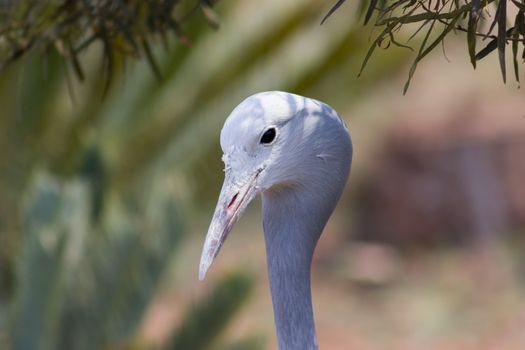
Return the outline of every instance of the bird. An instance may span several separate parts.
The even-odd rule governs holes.
[[[218,254],[229,233],[250,202],[258,195],[262,196],[263,228],[265,241],[268,273],[279,350],[305,350],[318,349],[311,298],[311,269],[313,253],[321,234],[339,199],[349,176],[352,158],[352,144],[349,132],[344,122],[333,108],[317,100],[282,91],[268,91],[254,94],[243,100],[228,116],[221,131],[220,140],[225,168],[224,181],[205,240],[200,261],[199,279],[203,280],[211,264]]]

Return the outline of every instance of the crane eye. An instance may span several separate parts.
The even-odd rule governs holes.
[[[276,136],[276,131],[275,127],[271,127],[265,131],[260,140],[260,143],[263,144],[269,144],[274,141],[274,140]]]

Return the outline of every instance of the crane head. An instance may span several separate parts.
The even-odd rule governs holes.
[[[208,269],[219,252],[230,231],[250,202],[261,192],[296,186],[317,186],[324,181],[323,171],[316,170],[323,166],[330,171],[330,160],[342,157],[351,157],[351,145],[349,154],[339,154],[341,137],[349,144],[349,137],[343,122],[332,108],[321,102],[285,92],[271,91],[256,94],[247,98],[233,110],[225,122],[220,137],[221,147],[224,153],[222,159],[225,165],[225,177],[218,201],[205,241],[200,262],[199,278],[203,280]]]

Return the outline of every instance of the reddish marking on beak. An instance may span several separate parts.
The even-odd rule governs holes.
[[[232,198],[230,202],[227,207],[229,210],[231,206],[235,203],[238,196],[238,193],[236,193]]]

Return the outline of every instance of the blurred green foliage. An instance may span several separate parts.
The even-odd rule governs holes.
[[[110,81],[116,63],[124,61],[131,57],[145,57],[155,74],[160,78],[160,74],[150,46],[150,40],[155,36],[159,36],[166,42],[169,35],[174,35],[182,42],[188,42],[188,38],[182,28],[190,18],[198,12],[204,15],[212,26],[217,26],[215,14],[212,12],[213,0],[199,1],[176,0],[166,1],[84,1],[78,0],[56,1],[47,0],[41,1],[16,1],[4,0],[0,4],[0,71],[10,64],[33,51],[41,51],[53,49],[68,63],[79,80],[85,80],[85,74],[80,56],[95,43],[99,42],[103,48],[101,55],[104,71],[107,76],[106,83]]]
[[[103,43],[96,42],[78,56],[85,80],[75,79],[70,65],[65,64],[59,51],[51,46],[44,54],[28,55],[12,63],[0,78],[0,278],[0,349],[79,349],[151,347],[138,338],[138,328],[170,261],[183,265],[175,256],[181,251],[188,221],[197,215],[196,210],[209,201],[219,189],[221,163],[217,141],[221,124],[229,112],[240,100],[257,91],[279,89],[316,97],[337,106],[346,106],[379,79],[405,62],[406,55],[400,51],[377,64],[369,75],[355,85],[355,75],[368,44],[364,30],[352,21],[341,21],[337,25],[318,27],[323,4],[313,2],[274,1],[264,2],[234,2],[218,8],[222,24],[220,31],[210,32],[208,22],[199,18],[188,21],[184,29],[193,42],[192,46],[182,45],[177,36],[151,37],[151,54],[162,79],[156,78],[147,59],[132,63],[116,59],[112,62],[111,85],[107,87],[99,58],[105,49]],[[170,347],[177,349],[216,349],[218,336],[251,291],[252,279],[242,272],[222,279],[210,294],[188,309],[186,317],[174,333]],[[257,335],[249,335],[244,339],[224,341],[223,349],[261,349],[265,342]]]
[[[23,217],[23,231],[25,235],[17,273],[18,279],[12,312],[11,339],[14,349],[95,349],[130,338],[135,330],[161,276],[168,257],[179,244],[183,231],[182,218],[170,193],[152,194],[143,216],[130,210],[121,209],[111,206],[107,213],[107,223],[96,230],[90,215],[90,195],[89,182],[79,179],[63,181],[45,174],[38,174],[29,192]]]

